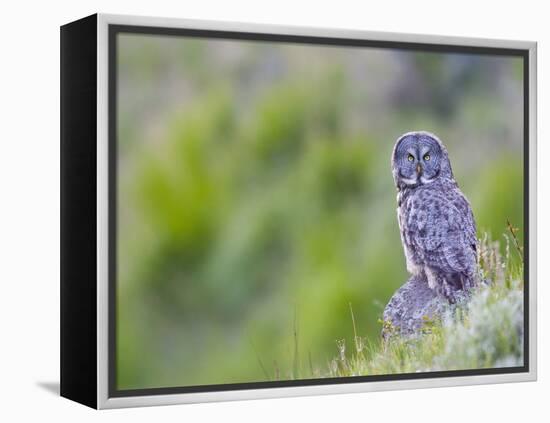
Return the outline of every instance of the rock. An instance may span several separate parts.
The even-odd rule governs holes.
[[[418,334],[427,323],[441,317],[445,310],[449,309],[450,303],[443,297],[438,295],[428,285],[427,279],[417,276],[411,276],[409,280],[396,291],[384,309],[382,335],[385,340],[389,339],[393,335],[410,336]]]

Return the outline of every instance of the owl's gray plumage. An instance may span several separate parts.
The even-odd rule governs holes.
[[[397,213],[400,232],[408,270],[414,278],[426,282],[428,287],[437,295],[453,303],[477,284],[477,243],[475,222],[469,202],[459,188],[454,178],[446,148],[435,135],[425,132],[412,132],[403,135],[396,142],[392,156],[392,172],[398,192],[397,199],[398,204]],[[391,310],[386,310],[384,315],[392,316]],[[391,299],[386,309],[393,307]]]
[[[453,181],[442,179],[403,193],[398,211],[401,235],[409,271],[414,274],[422,274],[426,276],[429,286],[446,297],[452,302],[459,291],[468,290],[474,286],[476,267],[476,234],[474,220],[469,204]]]

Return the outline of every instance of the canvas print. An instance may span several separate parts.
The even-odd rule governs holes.
[[[116,165],[116,235],[115,312],[114,374],[116,390],[225,386],[296,383],[305,380],[351,382],[373,377],[498,369],[503,372],[524,366],[524,182],[524,64],[522,56],[492,53],[333,44],[128,32],[116,33]]]

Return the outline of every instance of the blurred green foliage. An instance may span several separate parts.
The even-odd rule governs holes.
[[[398,77],[387,75],[392,84],[381,84],[386,72],[378,55],[371,74],[368,67],[357,81],[351,77],[357,52],[342,58],[335,49],[323,51],[322,60],[312,52],[313,73],[299,59],[308,46],[246,46],[235,52],[240,62],[219,62],[221,54],[212,41],[129,36],[121,39],[120,55],[117,318],[117,380],[119,389],[215,384],[318,376],[334,356],[335,340],[354,337],[348,307],[352,303],[359,335],[377,341],[381,327],[378,321],[386,301],[407,278],[395,213],[395,193],[389,163],[393,140],[403,132],[415,129],[433,130],[447,143],[457,180],[472,203],[480,232],[485,230],[498,240],[505,228],[506,219],[523,228],[521,142],[506,130],[517,123],[515,103],[489,97],[480,87],[489,72],[499,69],[502,84],[521,93],[521,81],[514,60],[485,64],[477,55],[455,65],[456,57],[410,53],[400,66],[414,72],[419,95]],[[272,71],[270,59],[286,64],[286,68],[272,77],[256,78]],[[478,132],[491,141],[483,144],[470,136]],[[444,77],[460,65],[460,77]],[[366,79],[364,88],[353,84]]]

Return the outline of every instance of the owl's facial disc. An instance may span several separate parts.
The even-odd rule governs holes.
[[[443,155],[440,143],[435,139],[426,133],[410,133],[402,137],[398,142],[395,148],[394,155],[394,169],[396,172],[396,182],[405,186],[417,186],[431,183],[439,176],[440,172]]]
[[[404,137],[396,146],[394,158],[394,169],[396,173],[397,180],[399,184],[407,186],[416,186],[421,183],[420,179],[423,170],[421,162],[420,153],[418,148],[417,141],[414,137],[410,136],[408,137]]]
[[[418,142],[418,149],[420,154],[423,171],[420,177],[421,184],[426,184],[431,182],[439,176],[441,155],[441,148],[438,142],[430,137],[421,137]]]

